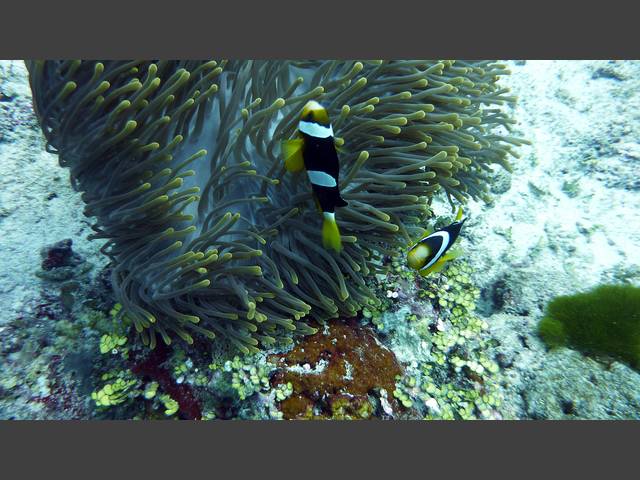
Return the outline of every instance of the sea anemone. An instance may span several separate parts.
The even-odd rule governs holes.
[[[112,260],[112,282],[125,319],[133,324],[145,343],[155,347],[158,335],[168,344],[175,335],[192,344],[194,334],[226,339],[245,353],[280,342],[291,343],[291,335],[315,333],[306,320],[354,315],[366,302],[375,301],[364,280],[382,269],[382,255],[393,255],[410,241],[418,225],[429,215],[432,196],[441,191],[451,203],[486,197],[492,163],[509,169],[507,158],[522,141],[507,135],[513,120],[497,106],[515,100],[496,84],[505,66],[492,62],[416,61],[161,61],[155,62],[27,61],[35,108],[47,141],[47,150],[58,153],[61,166],[69,167],[73,186],[83,192],[87,215],[97,218],[93,238],[107,239],[102,250]],[[306,177],[285,172],[280,154],[280,142],[293,136],[301,109],[310,98],[320,101],[329,111],[340,150],[341,172],[340,188],[349,205],[336,212],[344,249],[338,255],[321,248],[321,223]]]

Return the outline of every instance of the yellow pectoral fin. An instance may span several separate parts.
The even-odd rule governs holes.
[[[303,144],[304,140],[300,138],[301,139],[291,139],[282,141],[281,146],[282,152],[285,162],[285,168],[290,172],[297,172],[303,169],[304,165],[304,161],[302,153],[303,151]]]
[[[419,274],[424,277],[432,273],[436,273],[442,270],[446,264],[447,260],[443,257],[435,263],[430,267],[419,271]]]
[[[463,215],[463,210],[462,206],[460,206],[457,213],[456,217],[456,221],[460,221]]]
[[[442,259],[446,261],[452,260],[458,258],[463,255],[464,251],[460,248],[452,248],[444,255]]]
[[[329,214],[325,212],[324,217],[322,229],[322,233],[323,245],[326,249],[331,249],[339,253],[342,248],[340,233],[336,222],[334,214]]]

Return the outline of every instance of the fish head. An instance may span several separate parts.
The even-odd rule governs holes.
[[[309,100],[303,108],[300,119],[304,121],[310,122],[314,122],[327,127],[330,123],[328,114],[326,109],[318,102],[314,100]]]
[[[442,229],[443,230],[448,232],[450,237],[450,243],[453,243],[460,233],[462,227],[466,220],[466,218],[461,221],[456,221],[447,226]]]

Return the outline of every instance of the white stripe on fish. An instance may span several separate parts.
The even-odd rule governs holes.
[[[299,131],[313,137],[318,138],[327,138],[333,136],[333,130],[331,124],[327,127],[314,122],[309,122],[300,120],[298,127]]]
[[[438,231],[428,236],[421,240],[422,241],[426,240],[427,238],[431,238],[437,236],[442,237],[442,243],[438,251],[434,257],[427,264],[423,266],[420,270],[426,269],[430,267],[436,262],[438,261],[449,244],[450,238],[448,231]]]
[[[330,175],[324,172],[320,171],[308,170],[307,173],[309,179],[312,184],[323,187],[336,187],[337,185],[336,180]]]

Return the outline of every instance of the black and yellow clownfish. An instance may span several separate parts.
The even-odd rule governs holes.
[[[340,196],[339,185],[339,160],[335,145],[332,126],[326,109],[317,102],[312,100],[304,106],[298,125],[298,137],[282,142],[282,150],[285,161],[285,168],[290,172],[298,172],[304,168],[311,184],[314,198],[317,206],[323,215],[322,237],[324,247],[338,252],[342,249],[340,234],[335,218],[335,208],[346,206],[347,202]]]
[[[450,250],[459,235],[461,229],[466,219],[460,221],[463,212],[461,207],[458,211],[455,221],[449,225],[437,231],[428,234],[422,238],[408,251],[407,258],[407,262],[409,267],[418,271],[421,276],[426,276],[432,273],[440,271],[448,261],[459,256],[460,252]]]

